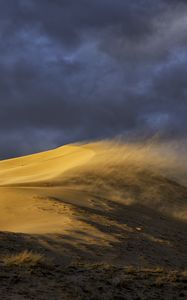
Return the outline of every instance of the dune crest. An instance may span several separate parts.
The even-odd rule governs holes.
[[[33,182],[37,182],[54,178],[68,170],[75,167],[83,164],[90,160],[94,155],[94,151],[81,147],[72,145],[62,147],[49,151],[37,154],[30,155],[23,157],[1,161],[0,164],[0,185],[15,184]]]

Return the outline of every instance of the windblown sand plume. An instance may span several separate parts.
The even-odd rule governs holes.
[[[9,276],[15,276],[18,267],[16,262],[12,271],[6,261],[17,261],[17,257],[22,258],[22,253],[34,253],[28,258],[46,256],[32,280],[38,280],[42,268],[53,268],[54,282],[58,276],[57,267],[74,265],[75,273],[69,280],[65,275],[64,281],[70,280],[69,285],[74,285],[73,280],[80,280],[76,292],[70,289],[63,290],[65,299],[113,299],[113,295],[127,293],[125,279],[127,272],[131,278],[140,271],[149,273],[151,285],[153,282],[153,273],[157,274],[155,278],[162,281],[161,285],[157,285],[150,291],[145,292],[145,299],[163,292],[162,284],[166,284],[166,290],[169,296],[173,290],[172,280],[168,282],[165,278],[171,278],[174,271],[180,283],[185,281],[184,277],[187,259],[187,241],[186,237],[187,223],[187,167],[185,154],[178,156],[174,145],[160,144],[156,142],[148,143],[124,143],[113,141],[103,141],[89,144],[72,144],[49,151],[18,158],[2,161],[0,163],[0,243],[1,265],[4,271],[9,273]],[[93,264],[103,265],[103,285],[99,294],[89,286],[91,278],[88,281],[87,292],[81,287],[89,277],[94,278]],[[106,286],[106,277],[115,275],[119,267],[125,269],[118,279],[111,278],[110,288]],[[79,275],[80,263],[88,274],[82,277]],[[21,281],[14,291],[16,296],[23,287]],[[6,288],[5,282],[0,289],[5,294]],[[30,288],[30,295],[34,297],[36,291]],[[44,284],[41,278],[38,294]],[[177,298],[178,292],[177,287],[174,292]],[[60,291],[60,286],[57,286],[57,295]],[[134,298],[137,294],[136,286],[134,292]],[[142,284],[140,294],[144,291]],[[44,261],[51,261],[45,265]],[[185,289],[184,283],[181,289]],[[25,292],[28,288],[26,283]],[[119,290],[114,289],[117,285]],[[162,278],[159,277],[162,272]]]

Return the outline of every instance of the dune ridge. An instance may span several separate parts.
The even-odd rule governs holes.
[[[72,146],[65,146],[53,150],[41,153],[13,159],[1,161],[0,164],[0,185],[15,184],[31,182],[37,182],[43,180],[49,179],[55,177],[76,166],[81,165],[88,161],[94,154],[93,150],[84,149],[84,147]]]

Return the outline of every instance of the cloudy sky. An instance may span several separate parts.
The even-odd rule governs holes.
[[[71,142],[117,136],[137,136],[159,132],[165,138],[187,138],[187,1],[174,0],[43,0],[0,0],[0,7],[0,159],[44,150]]]

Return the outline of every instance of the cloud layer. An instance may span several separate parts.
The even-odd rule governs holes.
[[[114,0],[53,0],[2,0],[0,4],[0,134],[0,158],[15,156],[42,150],[69,142],[114,136],[118,135],[129,136],[151,134],[159,131],[166,138],[187,138],[187,37],[186,33],[187,23],[187,6],[186,1],[175,0],[138,0],[132,1]]]

